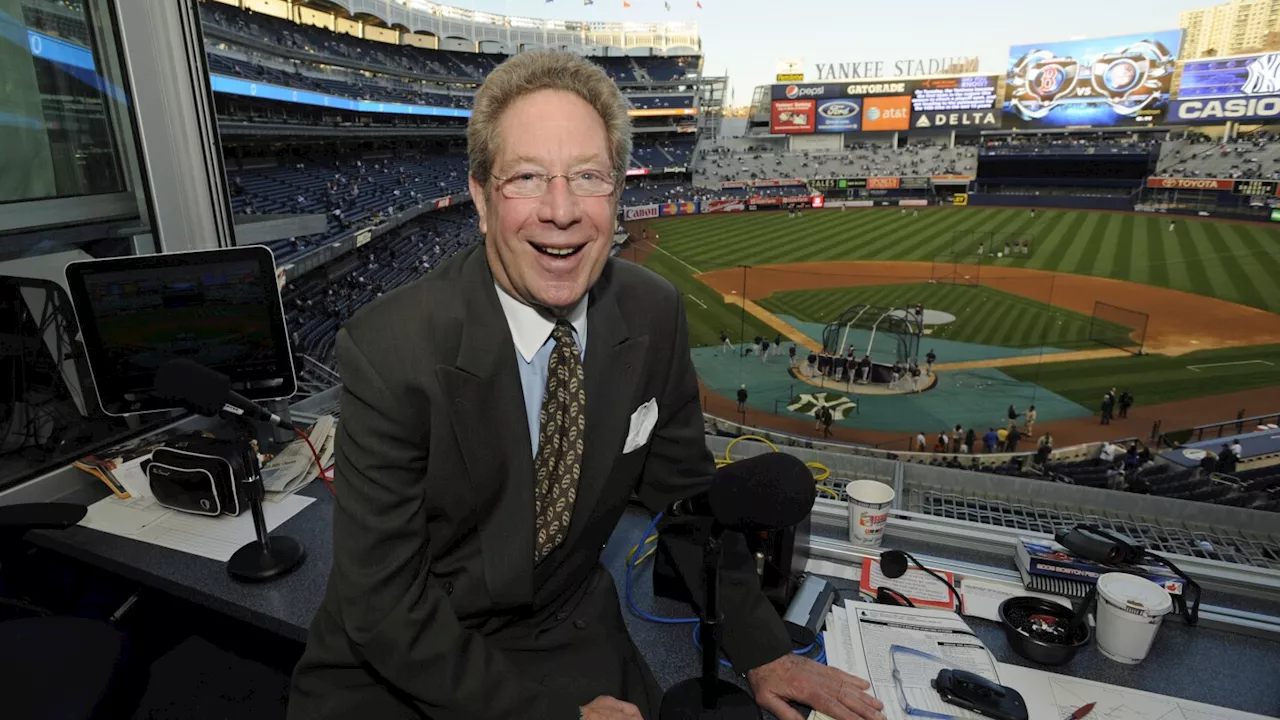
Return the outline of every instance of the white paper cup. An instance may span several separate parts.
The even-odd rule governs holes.
[[[1147,579],[1125,573],[1105,573],[1099,579],[1097,585],[1097,629],[1096,638],[1100,652],[1113,660],[1127,664],[1136,664],[1142,661],[1148,653],[1164,616],[1172,611],[1172,600],[1166,590]]]
[[[845,489],[848,496],[849,526],[850,542],[863,546],[880,546],[889,511],[895,496],[893,488],[881,482],[870,480],[857,480],[848,484]]]

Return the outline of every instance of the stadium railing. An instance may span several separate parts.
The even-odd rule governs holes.
[[[704,412],[704,426],[708,434],[733,437],[748,436],[760,437],[780,446],[818,450],[829,453],[900,461],[913,464],[929,464],[936,460],[954,457],[968,465],[976,458],[980,469],[1005,464],[1015,458],[1032,459],[1036,453],[1035,449],[1014,453],[987,453],[967,454],[900,451],[859,444],[823,441],[808,437],[739,423]],[[1098,457],[1103,442],[1094,442],[1055,449],[1048,459],[1053,462],[1067,462]],[[1108,441],[1118,445],[1136,439],[1131,438],[1126,440]]]
[[[1246,417],[1242,408],[1235,419],[1191,427],[1165,431],[1161,429],[1161,422],[1157,421],[1153,426],[1151,437],[1158,447],[1174,448],[1187,443],[1259,431],[1265,425],[1280,425],[1280,412]]]
[[[963,537],[976,538],[975,525],[999,540],[1010,555],[1018,535],[1052,535],[1055,531],[1087,522],[1129,536],[1154,551],[1182,556],[1201,567],[1199,571],[1183,568],[1197,577],[1213,578],[1224,585],[1259,583],[1276,591],[1276,575],[1280,568],[1280,527],[1275,522],[1275,513],[1159,496],[1131,493],[1008,475],[1000,475],[861,456],[806,447],[787,447],[785,451],[808,463],[818,463],[831,473],[817,483],[844,497],[842,491],[848,482],[858,479],[878,480],[894,487],[895,495],[890,524],[919,519],[937,520],[954,528]],[[819,498],[813,512],[816,523],[825,527],[820,535],[840,537],[847,533],[848,516],[845,501]],[[742,439],[708,436],[705,442],[716,457],[735,461],[772,451],[766,444]]]

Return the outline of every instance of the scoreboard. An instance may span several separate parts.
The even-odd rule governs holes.
[[[771,133],[788,134],[899,131],[936,128],[951,129],[999,128],[1001,124],[1001,105],[998,91],[999,77],[994,75],[964,75],[946,77],[860,82],[811,84],[776,84],[771,91]]]

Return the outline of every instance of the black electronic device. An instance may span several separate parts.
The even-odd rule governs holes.
[[[785,453],[769,453],[731,464],[717,470],[706,494],[686,505],[685,510],[696,516],[711,516],[712,524],[704,532],[702,559],[704,601],[701,605],[699,633],[702,646],[702,671],[700,677],[681,681],[665,692],[660,708],[659,720],[757,720],[762,714],[751,695],[735,685],[719,678],[719,569],[724,529],[748,532],[768,531],[799,523],[811,512],[815,497],[812,473],[801,460]]]
[[[1094,525],[1079,525],[1067,530],[1059,531],[1055,537],[1056,541],[1077,556],[1123,572],[1126,565],[1138,565],[1146,561],[1153,561],[1167,567],[1185,582],[1182,594],[1171,594],[1173,603],[1179,614],[1183,616],[1188,625],[1197,625],[1201,589],[1198,584],[1166,557],[1150,552],[1130,538]]]
[[[931,683],[945,702],[997,720],[1028,720],[1029,714],[1025,701],[1015,689],[998,684],[972,672],[954,669],[942,669]]]
[[[66,265],[66,281],[100,405],[107,414],[120,415],[178,409],[183,403],[157,396],[153,391],[158,370],[167,361],[183,357],[228,375],[233,392],[255,401],[290,397],[296,390],[296,380],[273,255],[266,246],[253,246],[80,261]]]

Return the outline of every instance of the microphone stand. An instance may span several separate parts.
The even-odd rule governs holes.
[[[228,562],[227,568],[230,575],[235,579],[249,582],[264,581],[285,575],[297,567],[305,558],[306,552],[301,543],[291,537],[279,536],[272,538],[269,534],[263,508],[265,493],[257,454],[246,440],[244,446],[246,477],[242,480],[246,497],[249,501],[257,539],[243,546],[235,552]]]
[[[660,720],[758,720],[763,716],[751,695],[738,686],[719,677],[719,629],[720,623],[718,578],[722,549],[723,526],[718,522],[714,522],[703,547],[703,572],[705,596],[700,615],[700,640],[702,647],[702,677],[683,680],[667,690],[663,697],[659,716]]]

